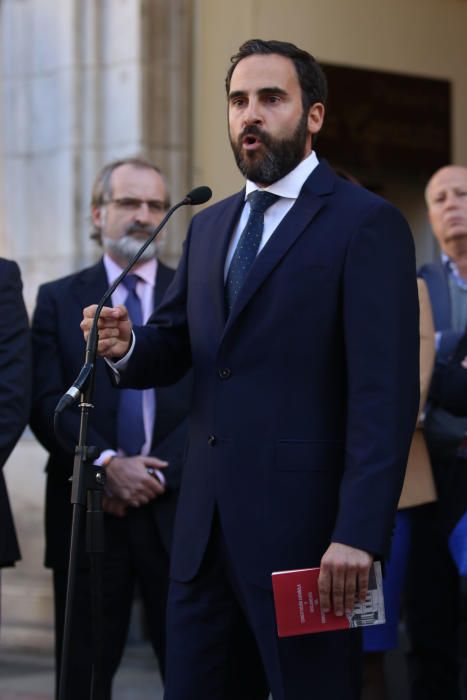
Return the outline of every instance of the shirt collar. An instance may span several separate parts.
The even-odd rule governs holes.
[[[456,264],[450,257],[443,252],[442,251],[441,256],[442,264],[444,265],[449,275],[454,281],[463,291],[467,291],[467,281],[460,274],[458,268]]]
[[[134,273],[152,287],[154,287],[157,268],[157,262],[156,257],[139,265],[136,269],[132,269],[130,273]],[[121,273],[123,268],[119,265],[106,253],[104,253],[103,260],[109,284],[110,286]]]
[[[284,198],[293,199],[297,199],[304,183],[319,163],[316,153],[312,151],[309,156],[300,162],[295,168],[282,178],[263,189]],[[247,179],[246,183],[245,200],[251,192],[260,189],[258,185]]]

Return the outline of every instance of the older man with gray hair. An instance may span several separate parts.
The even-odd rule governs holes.
[[[449,553],[447,537],[442,518],[449,508],[449,490],[458,448],[467,430],[467,417],[456,417],[438,404],[432,395],[428,405],[425,428],[439,499],[438,503],[426,505],[412,511],[413,553],[409,570],[407,607],[408,615],[408,627],[412,650],[411,657],[412,697],[416,700],[438,698],[457,700],[461,697],[459,685],[460,653],[459,643],[460,605],[460,578]],[[422,267],[419,274],[425,279],[429,290],[436,332],[437,368],[447,364],[467,326],[467,168],[456,165],[448,165],[435,172],[427,184],[425,195],[430,223],[441,250],[440,260]]]

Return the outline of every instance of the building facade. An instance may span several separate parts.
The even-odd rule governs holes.
[[[311,51],[320,62],[449,81],[451,88],[451,161],[467,165],[467,85],[465,81],[467,0],[313,0],[296,0],[289,6],[278,0],[25,0],[0,0],[1,84],[0,120],[2,145],[0,156],[0,255],[17,260],[22,268],[27,305],[31,311],[39,283],[67,274],[92,261],[100,253],[89,239],[89,203],[92,181],[98,168],[111,158],[143,152],[157,162],[167,175],[174,202],[195,185],[211,185],[216,201],[242,186],[227,140],[224,78],[230,57],[247,37],[287,39]],[[50,636],[52,607],[48,573],[42,569],[42,512],[45,454],[27,432],[7,465],[7,477],[23,550],[23,562],[3,576],[3,623],[11,639],[35,639],[34,634]],[[406,213],[414,231],[420,263],[436,254],[424,212],[422,179],[405,177],[389,173],[383,192]],[[190,213],[181,209],[171,223],[164,257],[176,265]]]

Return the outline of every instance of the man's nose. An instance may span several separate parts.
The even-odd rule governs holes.
[[[447,208],[451,208],[458,205],[458,198],[455,193],[456,192],[448,192],[446,195],[444,203],[444,207]]]
[[[259,102],[256,100],[250,100],[247,108],[246,108],[243,116],[245,125],[258,124],[262,124],[263,120],[262,114]]]
[[[149,207],[147,202],[141,201],[137,210],[136,210],[134,215],[137,222],[144,223],[151,221],[151,211]]]

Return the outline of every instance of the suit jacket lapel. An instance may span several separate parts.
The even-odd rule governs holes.
[[[74,297],[74,301],[80,311],[87,306],[98,303],[108,288],[108,281],[105,267],[101,258],[98,263],[77,273],[73,280],[73,285],[70,290],[70,294]],[[110,407],[117,407],[119,396],[117,391],[112,387],[109,381],[103,381],[100,385],[101,399],[104,400],[103,395],[105,392],[105,403]],[[102,360],[98,358],[97,363],[103,368],[104,364]],[[105,305],[111,306],[111,302],[109,299]],[[84,345],[83,347],[83,361],[84,359]]]
[[[211,247],[207,253],[207,257],[206,274],[210,276],[208,281],[212,303],[212,317],[214,324],[216,338],[220,338],[223,332],[226,320],[225,309],[224,276],[225,261],[230,241],[244,203],[245,190],[244,189],[226,201],[226,206],[220,209],[216,217],[211,223],[211,227],[216,233],[209,239]]]
[[[165,265],[158,260],[156,278],[154,290],[154,311],[162,300],[166,290],[170,283],[174,275],[174,271],[169,268]]]
[[[441,262],[435,262],[422,268],[422,276],[425,280],[429,289],[435,328],[437,330],[443,330],[449,328],[451,324],[451,302],[449,290],[449,280],[446,268]]]
[[[226,324],[224,334],[228,331],[248,302],[268,276],[280,262],[290,248],[307,227],[324,204],[324,196],[333,190],[334,174],[325,161],[322,161],[306,181],[295,204],[284,218],[257,257],[240,292],[232,309]]]
[[[103,296],[108,286],[107,276],[103,262],[100,260],[97,264],[89,268],[87,268],[77,275],[74,281],[74,288],[73,290],[79,304],[83,307],[98,303],[99,299]],[[111,306],[110,299],[106,305]]]

